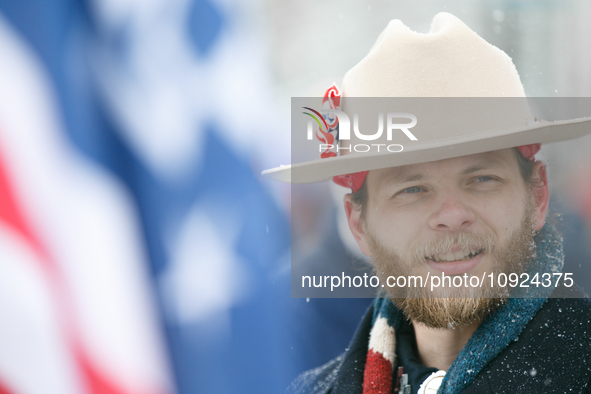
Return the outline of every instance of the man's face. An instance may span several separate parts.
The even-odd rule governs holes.
[[[502,272],[521,272],[531,253],[533,232],[543,226],[546,204],[540,204],[522,178],[514,150],[508,149],[433,162],[371,171],[366,178],[368,197],[365,217],[361,218],[359,210],[350,209],[349,218],[352,230],[363,252],[373,257],[377,273],[383,284],[388,276],[413,275],[427,276],[456,275],[479,276]],[[450,311],[454,305],[460,310],[491,309],[495,301],[483,301],[465,300],[466,297],[486,297],[494,293],[485,288],[449,288],[432,293],[416,288],[405,294],[407,312],[416,314],[429,306],[424,303],[447,303],[444,309]],[[448,316],[438,322],[425,323],[434,326],[444,326],[452,323],[469,324],[471,319],[458,316]],[[464,298],[460,300],[409,300],[413,298],[426,296]],[[386,288],[394,298],[401,296],[393,289]],[[482,315],[477,311],[472,316],[479,319]]]

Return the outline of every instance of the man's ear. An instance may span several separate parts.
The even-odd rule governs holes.
[[[546,167],[544,163],[538,160],[534,165],[532,176],[534,180],[534,185],[532,190],[535,204],[534,215],[535,218],[534,225],[535,230],[539,230],[544,226],[549,204],[549,194]]]
[[[365,228],[361,214],[361,207],[355,205],[352,201],[351,194],[346,194],[344,198],[344,206],[346,214],[349,227],[355,239],[361,250],[366,256],[371,257],[371,252],[367,245]]]

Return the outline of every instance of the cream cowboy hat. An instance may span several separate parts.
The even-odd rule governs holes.
[[[302,162],[263,171],[263,176],[285,182],[308,183],[327,180],[331,178],[370,170],[439,160],[524,145],[555,142],[580,137],[591,133],[591,118],[552,122],[538,121],[531,115],[518,73],[509,56],[480,37],[455,16],[442,12],[434,17],[429,34],[414,33],[399,20],[393,20],[381,34],[368,55],[344,76],[342,92],[342,111],[348,114],[357,111],[363,112],[363,105],[357,105],[355,100],[360,97],[385,98],[414,98],[396,101],[397,111],[415,115],[418,121],[412,131],[417,140],[405,142],[403,151],[353,152],[333,157]],[[363,143],[351,132],[350,144]],[[381,104],[373,99],[376,107]]]

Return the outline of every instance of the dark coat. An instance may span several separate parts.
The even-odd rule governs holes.
[[[517,340],[512,342],[499,353],[477,376],[471,385],[462,392],[466,394],[509,393],[591,393],[591,302],[586,298],[549,298],[535,316],[526,326]],[[361,394],[364,370],[373,313],[373,305],[364,317],[357,330],[348,350],[340,356],[321,367],[302,374],[292,385],[288,391],[296,393]],[[584,297],[583,293],[574,288],[566,290],[569,297]]]

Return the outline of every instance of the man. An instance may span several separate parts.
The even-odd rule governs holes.
[[[591,305],[565,272],[561,283],[548,281],[563,269],[562,239],[546,220],[549,198],[545,165],[534,158],[541,144],[589,134],[589,119],[548,123],[535,121],[524,105],[523,87],[508,55],[484,41],[450,13],[435,16],[429,34],[414,33],[399,21],[391,21],[366,58],[346,74],[343,84],[343,112],[336,112],[342,124],[346,113],[364,110],[354,97],[410,97],[471,97],[475,99],[396,101],[406,111],[392,115],[412,117],[419,121],[407,124],[405,133],[413,142],[395,153],[357,151],[362,141],[372,138],[387,145],[393,135],[382,136],[382,125],[373,137],[357,132],[349,136],[345,123],[340,125],[339,157],[331,153],[330,127],[322,131],[326,158],[266,171],[265,176],[296,182],[314,182],[333,176],[336,183],[352,188],[343,201],[350,229],[363,253],[371,257],[384,294],[377,298],[361,323],[346,353],[327,364],[304,374],[293,384],[292,391],[306,393],[485,393],[538,393],[591,392]],[[402,278],[421,280],[439,286],[403,285],[391,279]],[[326,94],[332,109],[339,105],[336,94]],[[517,99],[488,99],[509,96]],[[456,279],[464,281],[456,287]]]

